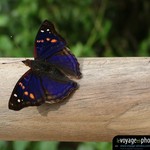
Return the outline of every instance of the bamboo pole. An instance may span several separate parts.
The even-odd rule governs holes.
[[[150,111],[150,58],[140,58],[142,57],[135,58],[131,57],[129,58],[80,58],[79,60],[81,68],[81,72],[83,73],[83,78],[76,81],[79,83],[80,87],[73,95],[70,99],[60,103],[51,105],[45,104],[38,107],[29,107],[16,112],[8,109],[8,101],[11,93],[17,81],[28,69],[24,64],[20,62],[9,64],[0,64],[0,140],[32,140],[34,141],[39,140],[62,141],[111,141],[114,136],[120,134],[150,134],[150,121],[149,117]],[[15,59],[13,58],[0,58],[0,63],[22,60],[22,58]]]

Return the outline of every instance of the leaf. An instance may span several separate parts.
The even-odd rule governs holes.
[[[78,148],[76,149],[79,150],[95,150],[95,144],[97,143],[93,142],[85,142],[81,144],[80,144]]]
[[[27,141],[14,141],[13,146],[14,149],[17,150],[26,150],[27,146],[31,143]]]
[[[5,150],[7,146],[7,145],[5,141],[0,141],[0,150]]]
[[[59,142],[40,142],[40,150],[57,150],[57,147]]]
[[[10,54],[13,47],[12,43],[11,42],[9,37],[5,35],[1,35],[0,38],[0,50],[3,54],[4,52],[4,55],[10,56],[8,55]]]
[[[32,145],[30,145],[32,148],[32,150],[57,150],[57,145],[58,147],[59,142],[47,142],[49,141],[45,142],[44,141],[40,142],[34,142],[30,144]]]
[[[104,149],[111,150],[112,148],[112,143],[110,142],[100,142],[96,144],[96,146],[97,150],[106,150]]]
[[[0,15],[0,27],[5,27],[7,25],[9,20],[8,16],[4,15]]]

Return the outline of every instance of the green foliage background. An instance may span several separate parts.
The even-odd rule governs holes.
[[[60,33],[67,41],[69,46],[75,55],[84,57],[91,56],[148,56],[150,52],[150,4],[149,0],[110,0],[87,0],[81,1],[71,0],[31,0],[1,0],[0,3],[0,56],[15,57],[22,57],[33,56],[33,45],[35,36],[39,27],[43,20],[47,19],[53,22],[57,28]]]
[[[121,56],[149,56],[150,50],[150,0],[86,0],[82,1],[72,0],[62,0],[64,1],[56,0],[0,0],[0,57],[33,57],[33,51],[34,39],[38,29],[43,20],[47,19],[53,22],[59,32],[66,40],[71,50],[76,56],[83,57],[95,56],[98,57]],[[14,150],[27,150],[32,149],[41,150],[45,149],[58,150],[56,149],[67,150],[73,149],[82,150],[94,150],[111,149],[111,143],[97,143],[93,142],[85,143],[73,143],[51,142],[6,142],[0,141],[0,149],[5,150],[9,149]]]

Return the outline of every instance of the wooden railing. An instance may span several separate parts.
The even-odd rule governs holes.
[[[150,58],[142,58],[140,57],[136,58],[130,57],[132,58],[79,58],[83,78],[77,81],[80,86],[70,99],[60,103],[51,105],[45,104],[38,107],[31,107],[25,108],[19,111],[13,111],[8,109],[8,102],[14,86],[18,80],[28,69],[24,64],[20,62],[9,64],[0,64],[0,140],[39,140],[62,141],[111,141],[114,136],[122,134],[124,135],[135,134],[150,134]],[[24,60],[21,58],[16,59],[10,58],[1,58],[0,63],[5,62],[9,62],[19,60]]]

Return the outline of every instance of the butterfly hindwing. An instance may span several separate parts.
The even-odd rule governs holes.
[[[52,76],[42,76],[41,78],[43,87],[44,87],[46,99],[44,100],[51,103],[56,103],[60,101],[61,101],[67,97],[71,95],[71,93],[77,89],[78,87],[77,83],[71,80],[63,74],[60,71],[56,69],[53,74]]]

